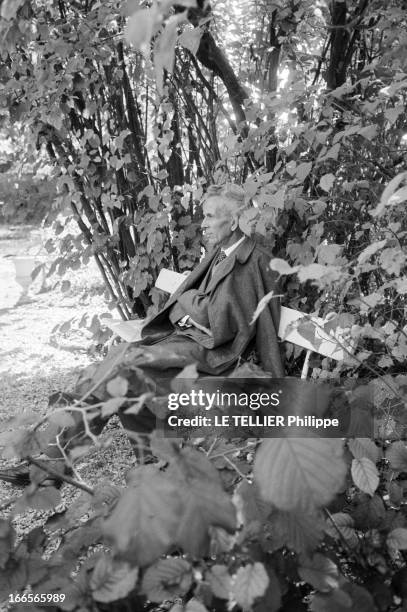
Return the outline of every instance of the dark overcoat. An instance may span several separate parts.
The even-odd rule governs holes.
[[[247,237],[223,262],[215,267],[211,277],[207,276],[219,249],[208,254],[190,274],[169,300],[161,311],[143,327],[141,343],[145,345],[154,344],[174,334],[174,327],[170,319],[170,314],[175,305],[180,313],[188,314],[199,323],[208,327],[212,333],[211,337],[194,327],[176,332],[179,340],[179,334],[184,336],[189,345],[192,339],[199,347],[198,360],[198,370],[219,376],[235,364],[249,346],[254,343],[262,368],[274,377],[284,376],[280,345],[277,334],[280,315],[280,297],[271,298],[255,323],[251,323],[256,308],[261,299],[272,291],[278,296],[279,290],[276,273],[270,270],[269,265],[271,256],[253,240]]]

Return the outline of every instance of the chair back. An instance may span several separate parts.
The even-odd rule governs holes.
[[[343,329],[338,327],[329,334],[322,329],[325,322],[323,318],[308,315],[287,307],[282,306],[278,334],[281,340],[290,342],[305,349],[339,361],[344,360],[347,355],[354,352],[355,346],[344,333]]]

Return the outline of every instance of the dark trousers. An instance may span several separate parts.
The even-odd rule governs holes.
[[[195,341],[174,331],[171,335],[155,344],[147,346],[140,343],[124,344],[113,347],[103,361],[88,367],[81,376],[76,389],[73,394],[57,393],[50,397],[50,406],[72,406],[74,402],[84,398],[83,402],[87,405],[98,404],[111,398],[108,389],[108,382],[119,376],[127,381],[127,397],[136,398],[152,390],[155,396],[165,398],[171,391],[171,380],[180,373],[185,366],[196,363],[199,371],[199,359],[202,349]],[[157,416],[145,405],[137,414],[127,413],[128,403],[118,409],[118,415],[123,426],[129,433],[130,440],[136,447],[138,439],[154,431],[157,425]],[[67,449],[89,442],[84,423],[84,415],[77,411],[70,411],[74,424],[64,430],[60,436],[60,443]],[[88,422],[90,431],[95,435],[99,435],[109,420],[109,416],[103,417],[98,406],[93,417]],[[56,446],[50,446],[45,452],[49,457],[60,458],[60,452]],[[159,400],[154,400],[155,407],[159,406]]]

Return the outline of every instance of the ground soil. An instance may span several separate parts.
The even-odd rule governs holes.
[[[79,319],[85,314],[91,316],[109,311],[100,290],[104,288],[97,269],[93,264],[74,272],[70,272],[62,279],[56,276],[44,279],[37,278],[30,288],[27,300],[19,301],[22,291],[17,282],[11,255],[20,256],[42,254],[51,259],[42,248],[45,240],[44,230],[32,227],[21,227],[0,226],[0,431],[5,429],[5,424],[9,417],[35,411],[40,417],[49,411],[48,401],[49,395],[57,391],[71,391],[78,375],[90,362],[101,358],[101,353],[95,352],[91,332],[73,327],[64,333],[52,333],[55,327],[73,318]],[[79,474],[91,485],[101,481],[122,482],[126,470],[134,465],[135,460],[126,436],[114,418],[103,434],[105,442],[111,442],[108,450],[94,450],[78,467]],[[30,529],[43,518],[43,513],[29,511],[15,517],[14,523],[18,533],[22,534]],[[0,506],[12,495],[19,493],[10,484],[0,483]],[[63,486],[63,498],[67,503],[75,493],[70,486]],[[4,459],[0,457],[0,469],[13,465],[18,460]],[[63,293],[61,289],[63,280],[69,280],[71,284],[70,291]]]

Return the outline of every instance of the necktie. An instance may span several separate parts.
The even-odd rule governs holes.
[[[214,262],[215,267],[217,265],[221,262],[227,257],[224,251],[222,250],[220,250],[216,256]]]

